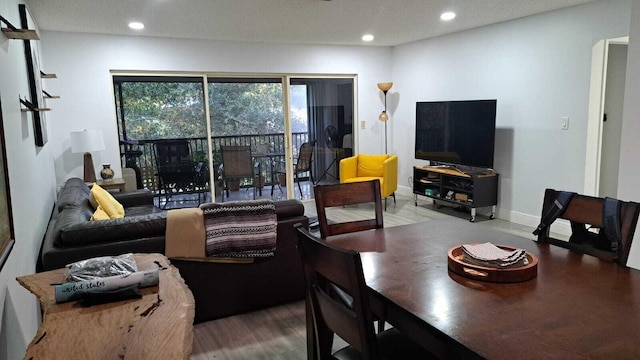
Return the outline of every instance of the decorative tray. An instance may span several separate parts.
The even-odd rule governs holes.
[[[526,257],[528,261],[527,265],[502,269],[477,265],[468,263],[463,260],[463,252],[461,246],[457,246],[448,251],[448,268],[453,272],[462,276],[476,280],[501,283],[509,283],[527,281],[537,276],[537,271],[538,259],[533,255],[527,252]],[[516,250],[516,248],[500,245],[496,245],[500,248],[510,251]]]

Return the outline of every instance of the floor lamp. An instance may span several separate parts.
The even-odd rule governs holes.
[[[88,183],[92,183],[96,181],[95,170],[93,163],[91,152],[94,151],[100,151],[105,150],[105,145],[102,133],[102,131],[98,129],[84,129],[86,130],[71,132],[70,135],[71,149],[72,153],[84,153],[84,181]]]
[[[388,154],[387,143],[387,123],[389,119],[389,117],[387,113],[387,94],[393,85],[393,82],[386,82],[384,83],[378,83],[377,85],[380,90],[384,93],[384,109],[382,112],[379,116],[379,120],[384,122],[385,126],[385,153]]]

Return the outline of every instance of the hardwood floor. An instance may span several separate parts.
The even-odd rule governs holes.
[[[194,344],[191,359],[198,360],[278,359],[289,360],[306,358],[304,302],[300,301],[263,310],[199,324],[194,326]],[[423,198],[418,200],[418,206],[414,206],[413,198],[397,196],[397,204],[393,205],[393,199],[389,199],[387,210],[384,214],[384,226],[388,227],[446,218],[453,216],[468,219],[470,214],[445,207],[436,209],[430,200]],[[499,219],[489,220],[487,211],[478,211],[477,226],[488,226],[529,239],[535,239],[532,234],[533,228],[510,223]],[[373,213],[373,205],[361,205],[344,208],[335,208],[328,211],[328,218],[351,220],[371,217]],[[307,216],[316,216],[314,201],[307,201],[304,206]],[[344,346],[344,342],[338,339],[333,346],[337,348]]]

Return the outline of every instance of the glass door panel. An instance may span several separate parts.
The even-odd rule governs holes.
[[[208,77],[210,118],[215,184],[216,202],[270,198],[277,200],[286,198],[285,180],[285,142],[282,83],[280,78],[270,79],[220,78]]]
[[[291,100],[292,128],[297,123],[306,121],[307,136],[299,141],[314,143],[310,169],[306,174],[301,174],[303,179],[309,179],[301,191],[296,191],[296,198],[300,198],[300,192],[303,198],[313,197],[313,185],[339,183],[339,163],[341,159],[353,155],[353,135],[354,102],[353,95],[354,78],[291,78]],[[296,135],[294,129],[294,151],[299,151],[301,144],[296,144]],[[299,99],[304,96],[306,100]]]

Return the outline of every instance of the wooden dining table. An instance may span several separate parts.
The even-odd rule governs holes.
[[[372,308],[378,315],[441,358],[454,359],[640,359],[640,271],[548,244],[542,244],[479,224],[473,224],[461,219],[443,219],[408,225],[347,234],[331,237],[328,241],[335,245],[360,252],[367,285],[370,289]],[[471,279],[451,272],[447,264],[447,251],[459,245],[485,242],[524,249],[538,259],[537,276],[531,280],[514,283],[495,283]]]

